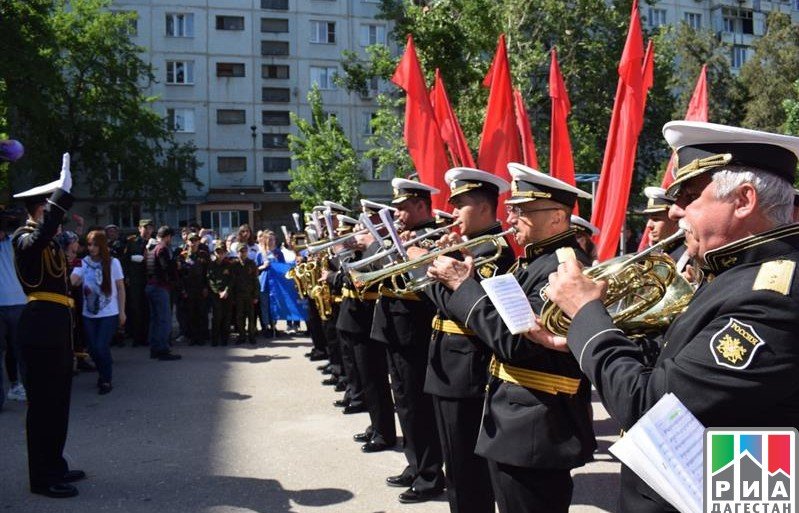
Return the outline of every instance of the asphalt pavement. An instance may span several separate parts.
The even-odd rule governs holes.
[[[445,498],[423,504],[403,505],[396,500],[402,489],[386,487],[384,477],[401,472],[406,463],[400,450],[364,455],[351,437],[368,425],[368,414],[343,415],[332,403],[342,395],[322,385],[317,363],[302,357],[311,347],[308,337],[284,337],[268,341],[259,338],[257,346],[199,347],[175,347],[184,359],[167,363],[149,359],[148,348],[114,348],[114,391],[102,397],[95,392],[96,374],[84,372],[74,378],[69,433],[65,454],[71,467],[87,471],[89,478],[77,484],[81,495],[71,499],[50,499],[28,493],[23,403],[7,400],[0,416],[0,511],[19,513],[121,512],[216,513],[307,513],[443,513],[449,511]],[[572,513],[615,512],[619,465],[607,452],[619,429],[595,400],[594,413],[599,445],[595,461],[576,471]]]

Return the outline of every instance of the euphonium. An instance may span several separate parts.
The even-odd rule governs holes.
[[[652,333],[664,330],[676,316],[683,312],[693,296],[694,288],[676,269],[675,263],[668,255],[657,251],[685,237],[682,229],[657,244],[635,255],[623,255],[587,269],[583,273],[595,281],[604,280],[609,283],[604,303],[617,327],[629,335]],[[568,333],[571,320],[555,303],[546,299],[538,322],[553,333],[564,336]]]
[[[309,280],[306,288],[309,299],[314,301],[320,316],[321,320],[328,320],[332,314],[332,308],[333,300],[331,291],[327,282],[321,279],[322,271],[327,268],[327,256],[325,255],[318,261],[308,263],[309,269]]]
[[[420,290],[435,281],[425,276],[420,278],[414,278],[406,276],[411,271],[428,266],[439,256],[454,252],[472,248],[487,243],[495,244],[495,252],[487,256],[475,258],[474,263],[475,268],[498,259],[502,254],[504,237],[515,232],[515,227],[497,234],[484,235],[451,246],[431,251],[415,259],[397,263],[383,269],[369,272],[360,272],[353,269],[349,270],[351,280],[359,293],[384,280],[391,280],[391,285],[390,289],[397,294],[405,294]]]

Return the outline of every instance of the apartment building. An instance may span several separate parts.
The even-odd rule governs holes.
[[[380,84],[374,83],[367,96],[338,89],[332,78],[341,71],[341,52],[347,50],[363,54],[367,45],[387,42],[389,27],[385,20],[375,20],[379,0],[117,0],[112,7],[138,13],[134,41],[146,49],[145,59],[153,64],[157,81],[149,92],[159,98],[154,107],[162,113],[180,141],[194,141],[201,166],[196,173],[203,186],[186,185],[187,201],[160,212],[127,211],[97,203],[89,221],[111,221],[129,227],[137,217],[147,215],[175,226],[195,219],[223,234],[229,232],[245,221],[259,228],[291,225],[291,213],[299,209],[288,193],[290,158],[287,136],[293,131],[289,113],[310,117],[306,96],[314,83],[321,88],[325,111],[337,117],[359,154],[366,150],[369,122],[377,107],[375,98]],[[375,179],[370,162],[363,161],[364,195],[390,197],[390,177]]]

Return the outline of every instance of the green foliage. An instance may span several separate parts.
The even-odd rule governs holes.
[[[362,173],[356,153],[343,131],[336,117],[326,115],[323,109],[321,94],[315,85],[308,95],[308,101],[311,107],[311,119],[307,120],[291,113],[292,122],[298,127],[299,135],[289,135],[289,148],[297,164],[295,168],[289,171],[292,180],[289,185],[291,197],[301,202],[302,209],[308,211],[325,200],[331,200],[346,206],[354,203],[359,198],[359,187],[362,180]]]
[[[794,94],[793,98],[786,99],[781,103],[785,112],[786,120],[782,130],[787,134],[799,136],[799,79],[793,84]]]
[[[799,26],[792,25],[790,15],[778,12],[771,12],[766,19],[766,33],[754,43],[754,56],[742,66],[740,79],[748,94],[743,125],[752,128],[770,131],[778,131],[785,122],[785,114],[780,99],[796,98],[793,83],[799,73]]]
[[[0,18],[0,49],[7,58],[0,72],[0,104],[8,108],[6,129],[26,145],[26,158],[14,167],[15,172],[28,176],[31,181],[52,179],[57,173],[60,154],[66,150],[72,154],[75,181],[87,184],[93,197],[112,197],[120,203],[140,202],[151,209],[185,199],[184,182],[199,184],[194,175],[198,165],[193,144],[178,144],[160,116],[150,108],[154,99],[146,97],[144,90],[154,78],[151,67],[139,57],[140,48],[130,42],[130,26],[136,14],[109,11],[111,0],[2,0],[3,14]],[[114,185],[109,176],[119,168],[123,181]]]
[[[380,177],[391,172],[395,176],[405,177],[413,173],[415,169],[403,139],[403,119],[396,113],[403,112],[404,99],[394,99],[386,95],[381,94],[376,98],[380,107],[371,122],[372,132],[367,141],[370,147],[365,153],[365,157],[376,162],[374,169],[376,177]]]

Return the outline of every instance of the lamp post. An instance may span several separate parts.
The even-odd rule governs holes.
[[[253,144],[253,185],[255,185],[257,178],[257,125],[251,125],[250,127]]]

